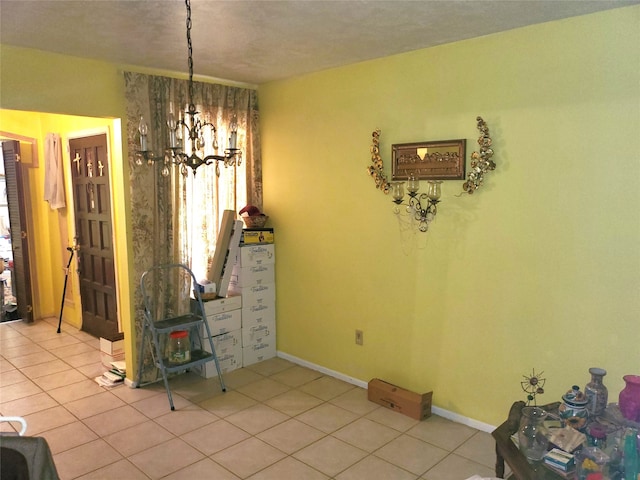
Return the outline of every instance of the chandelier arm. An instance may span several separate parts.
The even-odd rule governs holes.
[[[212,161],[222,161],[226,162],[231,157],[227,156],[215,155],[208,155],[204,157],[204,161],[208,161],[207,165],[208,164],[212,163]]]

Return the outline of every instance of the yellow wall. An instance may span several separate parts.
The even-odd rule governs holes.
[[[34,307],[37,319],[49,315],[58,316],[64,280],[64,271],[68,257],[59,232],[66,227],[71,241],[73,236],[72,222],[66,209],[60,212],[51,211],[47,203],[42,200],[44,172],[43,145],[46,132],[61,133],[64,148],[63,158],[68,162],[66,147],[69,135],[85,132],[108,131],[112,163],[112,192],[119,300],[119,316],[125,336],[125,352],[128,364],[128,372],[133,373],[132,359],[135,353],[135,339],[131,331],[132,307],[129,292],[129,251],[130,239],[128,163],[122,160],[127,158],[127,145],[122,141],[126,120],[123,77],[119,66],[106,63],[2,45],[0,49],[0,130],[38,138],[40,154],[40,168],[29,171],[29,178],[35,234],[35,266],[38,284],[34,286]],[[71,275],[68,287],[74,290],[74,301],[65,303],[64,321],[80,327],[82,314],[78,311],[79,299],[77,275]],[[67,199],[71,192],[67,187]]]
[[[542,370],[547,381],[541,402],[556,401],[573,383],[583,387],[589,381],[588,368],[596,365],[609,371],[605,379],[613,402],[623,387],[622,374],[640,373],[640,188],[640,54],[640,7],[636,6],[550,23],[367,62],[260,86],[265,208],[277,232],[278,350],[366,382],[376,376],[417,391],[434,390],[434,405],[495,426],[503,420],[512,401],[525,398],[520,386],[523,375]],[[381,127],[383,159],[389,172],[391,143],[468,138],[468,153],[477,148],[476,115],[488,121],[498,169],[487,175],[486,184],[475,195],[459,197],[462,181],[445,182],[438,217],[426,236],[402,238],[389,198],[376,189],[366,170],[370,163],[371,131]],[[364,330],[364,347],[354,344],[354,329]]]
[[[555,401],[572,383],[586,384],[588,367],[600,366],[610,371],[605,380],[615,401],[625,373],[639,373],[640,250],[639,178],[640,120],[639,7],[631,7],[399,55],[260,87],[265,208],[277,230],[278,350],[361,380],[380,377],[418,391],[433,390],[436,406],[484,422],[499,424],[513,399],[523,398],[519,381],[534,368],[544,371],[548,380],[542,401]],[[401,240],[389,197],[376,190],[367,174],[371,131],[381,127],[383,152],[388,169],[391,143],[466,137],[474,150],[476,115],[483,115],[491,130],[499,169],[489,174],[485,186],[471,197],[457,197],[462,182],[446,182],[437,220],[428,235]],[[125,119],[123,84],[119,66],[23,49],[1,46],[0,108]],[[123,163],[117,184],[124,185],[117,206],[119,252],[129,246],[126,167]],[[121,259],[119,281],[128,313],[128,259]],[[60,265],[51,264],[51,278],[61,290]],[[354,345],[354,329],[364,329],[365,346]],[[134,343],[133,334],[127,330],[127,359],[131,362]]]

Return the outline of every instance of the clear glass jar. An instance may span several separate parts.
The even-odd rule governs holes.
[[[169,335],[168,352],[168,363],[171,365],[178,365],[189,362],[191,360],[190,353],[190,344],[188,331],[183,330],[172,331]]]
[[[541,408],[537,407],[524,407],[522,410],[522,415],[518,432],[519,449],[526,457],[530,461],[541,461],[547,450],[548,442],[547,431],[543,423],[547,416],[547,412]]]
[[[606,370],[599,368],[590,368],[591,380],[585,387],[584,392],[587,399],[587,409],[591,417],[599,416],[603,414],[606,408],[608,400],[608,392],[607,388],[603,383],[603,377],[607,374]]]

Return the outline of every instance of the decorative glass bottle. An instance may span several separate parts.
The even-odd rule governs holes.
[[[585,387],[584,392],[587,398],[587,408],[589,415],[593,417],[602,415],[606,408],[608,400],[608,392],[607,388],[603,383],[603,377],[607,374],[606,370],[599,368],[590,368],[591,380]]]
[[[623,378],[626,384],[625,388],[620,392],[619,399],[619,407],[622,414],[626,419],[636,422],[640,422],[640,376],[636,375],[625,375]]]
[[[522,410],[522,415],[518,432],[519,449],[526,457],[530,461],[541,461],[547,450],[548,444],[547,431],[543,423],[547,416],[547,412],[541,408],[537,407],[524,407]]]

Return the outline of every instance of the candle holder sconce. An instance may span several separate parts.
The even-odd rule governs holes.
[[[407,217],[419,232],[427,232],[430,224],[435,218],[441,195],[441,186],[444,180],[465,179],[466,151],[466,139],[402,144],[392,145],[392,181],[388,180],[384,170],[383,160],[380,154],[379,141],[381,132],[378,128],[372,133],[371,158],[372,165],[368,166],[368,173],[374,180],[376,187],[386,194],[391,193],[395,204],[393,211],[399,217]],[[481,117],[477,117],[477,127],[481,134],[478,140],[480,152],[472,152],[469,172],[463,185],[463,190],[471,194],[483,184],[485,174],[497,167],[492,159],[494,153],[491,147],[492,142],[487,125]],[[426,193],[420,193],[420,180],[426,180],[428,184]],[[404,195],[405,182],[409,198],[405,202]]]

